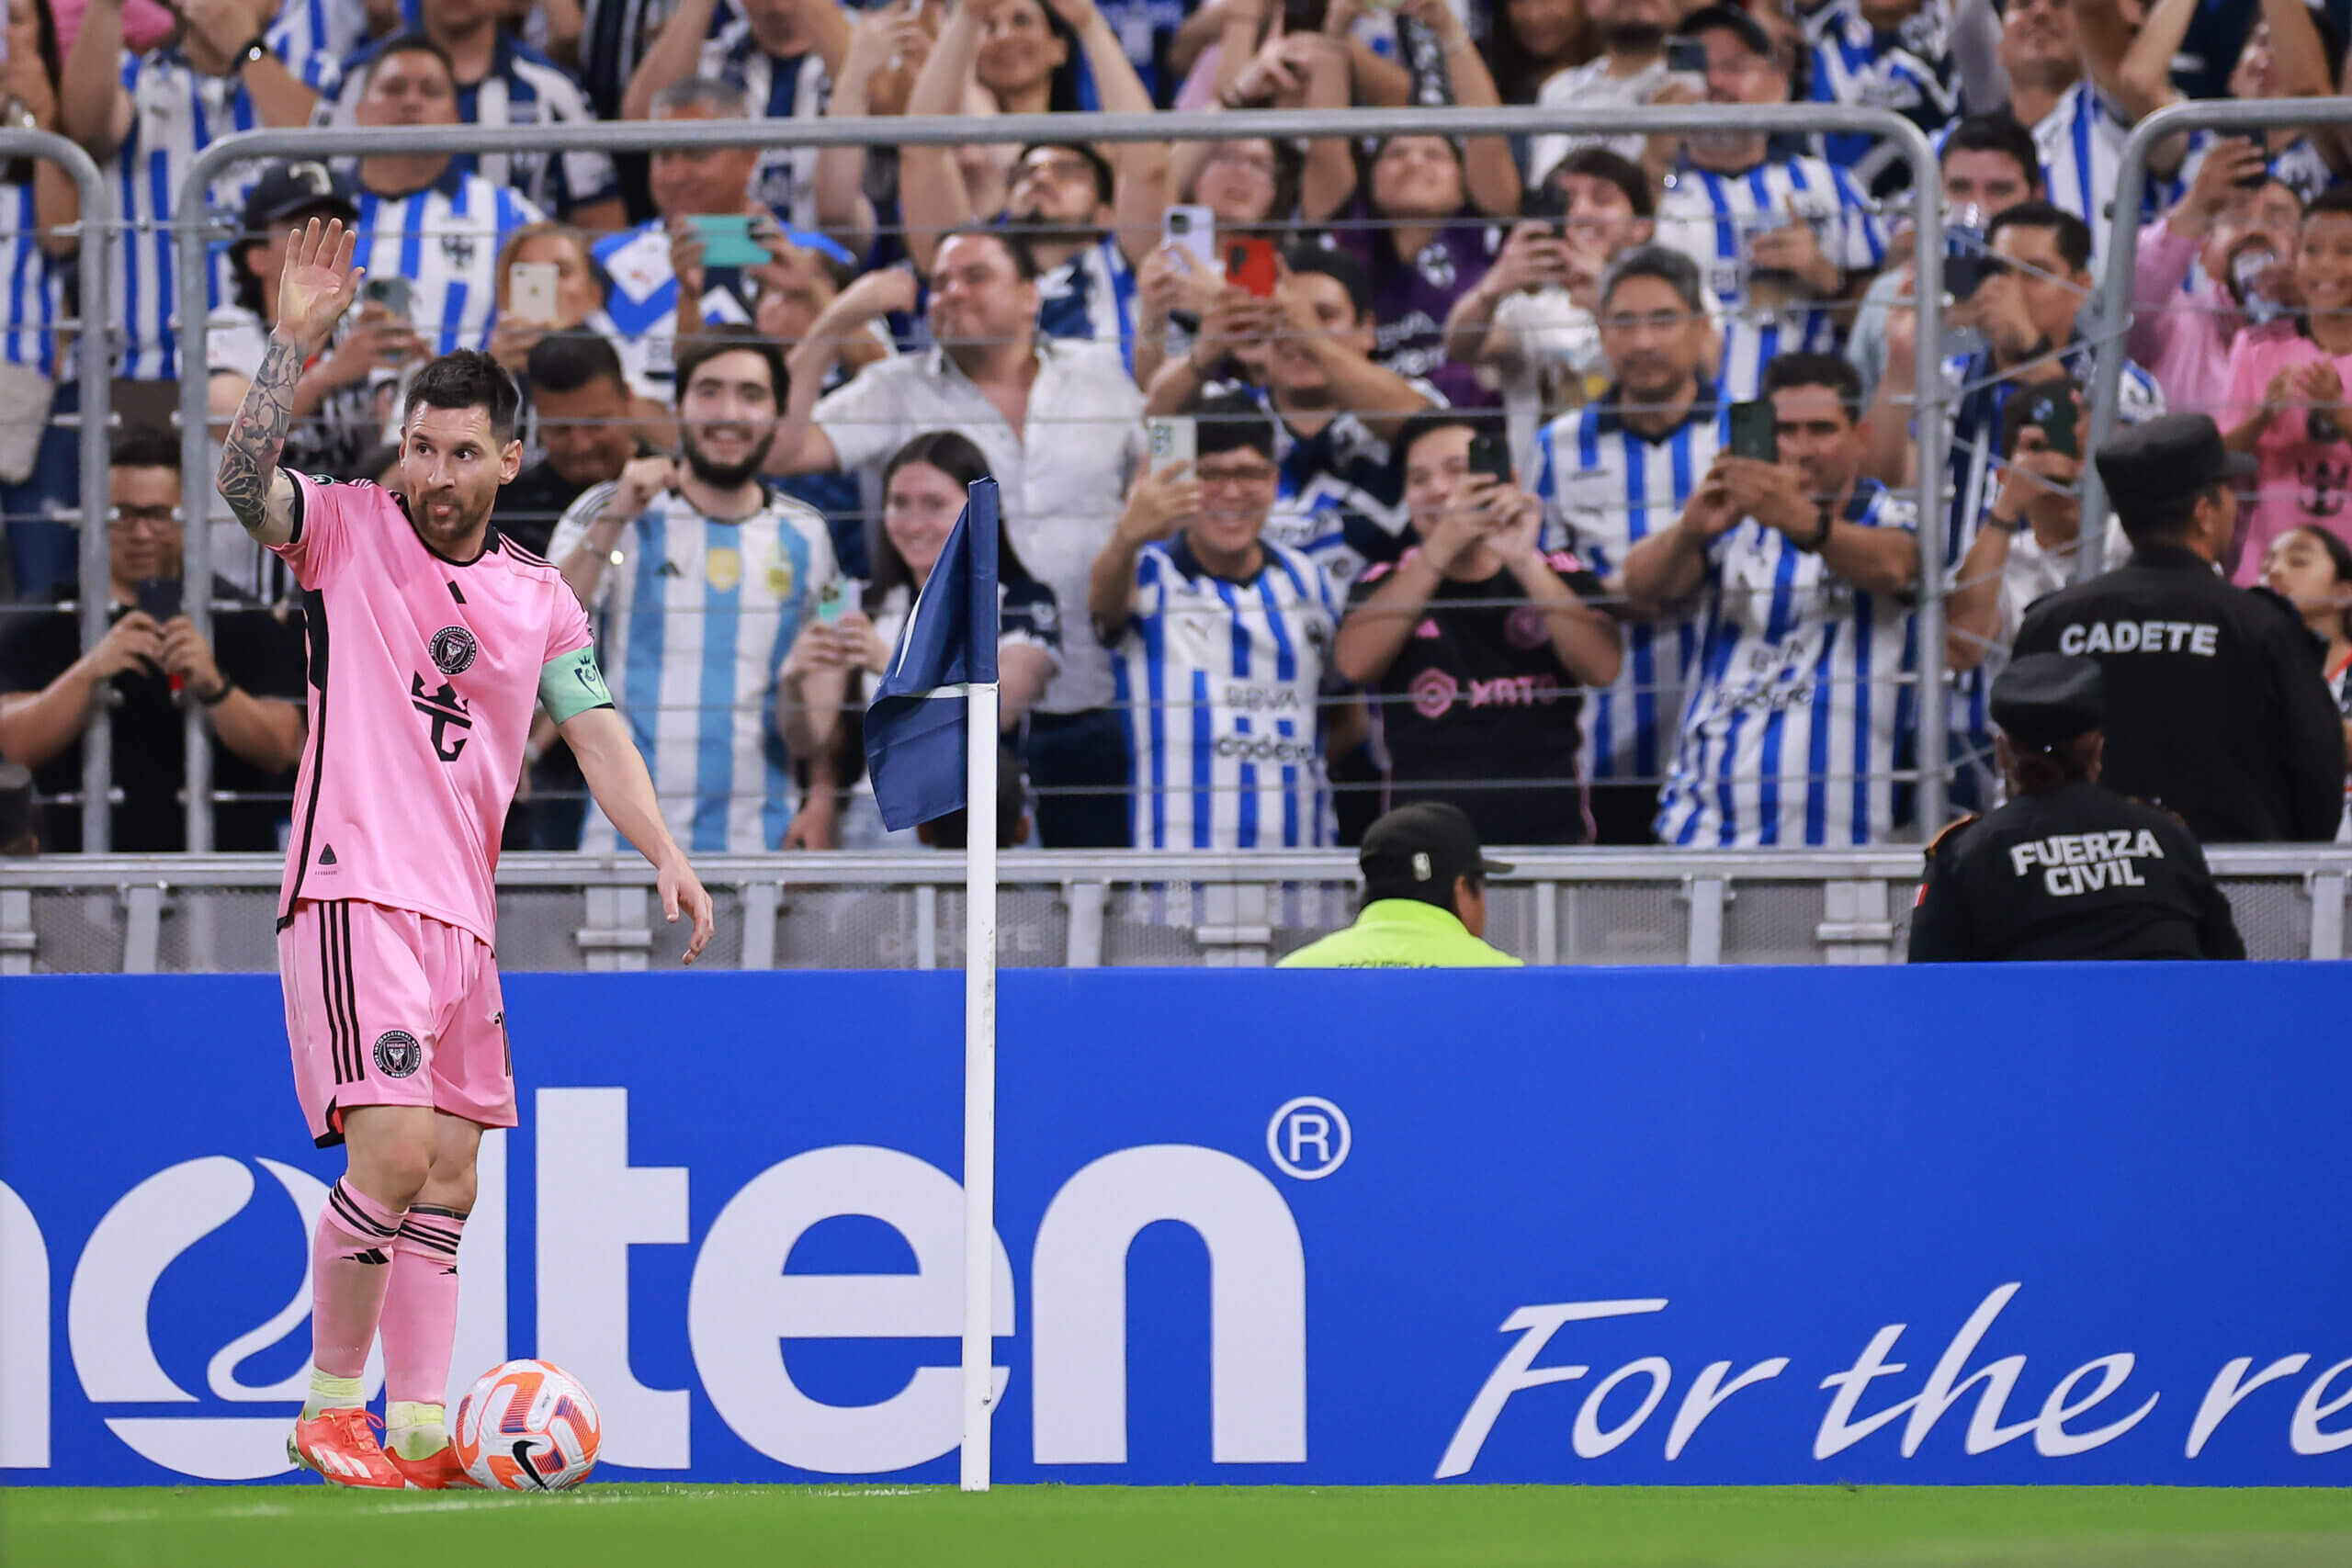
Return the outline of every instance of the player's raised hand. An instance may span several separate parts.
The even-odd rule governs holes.
[[[353,265],[356,233],[346,230],[339,219],[320,220],[313,216],[303,230],[292,231],[281,270],[276,331],[310,355],[327,341],[340,319],[356,297],[366,269]]]
[[[681,963],[692,965],[709,942],[715,930],[713,900],[692,868],[680,857],[662,866],[658,872],[658,889],[666,921],[675,923],[683,911],[691,920],[692,931]]]

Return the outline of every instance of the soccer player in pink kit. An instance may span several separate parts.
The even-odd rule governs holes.
[[[443,1406],[457,1321],[457,1253],[473,1193],[481,1130],[515,1124],[516,1105],[494,946],[494,863],[536,706],[544,705],[576,756],[596,802],[655,867],[666,918],[691,917],[690,964],[712,934],[712,902],[666,829],[647,770],[606,694],[582,608],[554,566],[501,536],[490,519],[499,488],[519,469],[514,384],[488,355],[462,351],[424,366],[407,389],[396,489],[315,479],[279,468],[296,382],[358,292],[353,237],[337,220],[293,233],[281,274],[277,327],[223,448],[218,489],[246,532],[287,559],[304,592],[310,649],[310,727],[277,926],[296,1087],[316,1143],[347,1145],[347,1173],[332,1189],[313,1241],[313,1373],[288,1455],[334,1482],[353,1486],[435,1488],[469,1484],[450,1453]],[[372,1434],[360,1376],[380,1328],[389,1400],[384,1444]]]

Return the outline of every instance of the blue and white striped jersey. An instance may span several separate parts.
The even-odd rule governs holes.
[[[1657,240],[1690,254],[1724,310],[1723,359],[1718,375],[1724,397],[1736,401],[1757,396],[1764,365],[1782,352],[1835,352],[1842,333],[1842,317],[1821,302],[1778,307],[1750,299],[1749,236],[1786,223],[1792,213],[1812,223],[1826,258],[1849,272],[1874,270],[1883,262],[1887,242],[1885,226],[1851,175],[1808,155],[1771,158],[1741,175],[1722,175],[1686,165],[1674,175],[1657,208]]]
[[[1821,555],[1800,549],[1784,535],[1745,518],[1709,546],[1701,649],[1660,807],[1657,831],[1662,843],[1717,847],[1861,845],[1886,841],[1894,826],[1897,747],[1915,727],[1916,627],[1905,599],[1861,593],[1829,570]],[[1873,480],[1861,480],[1841,516],[1862,526],[1916,529],[1914,512]]]
[[[5,283],[8,307],[6,335],[0,335],[0,361],[34,370],[46,378],[57,378],[58,357],[55,324],[65,316],[62,271],[38,244],[34,183],[29,179],[7,186],[0,198],[0,283]]]
[[[1572,550],[1603,581],[1614,584],[1633,547],[1650,535],[1672,528],[1726,439],[1724,416],[1715,408],[1713,389],[1702,387],[1699,400],[1681,423],[1661,436],[1647,437],[1625,425],[1618,411],[1621,390],[1550,423],[1537,435],[1535,491],[1547,506],[1544,547]],[[1624,657],[1617,681],[1589,698],[1579,764],[1584,777],[1596,784],[1655,782],[1663,778],[1683,699],[1685,674],[1697,654],[1699,626],[1695,618],[1623,626]]]
[[[1045,336],[1085,340],[1118,345],[1125,362],[1132,370],[1137,284],[1135,272],[1114,237],[1106,237],[1089,245],[1070,260],[1043,274],[1038,280],[1040,298],[1037,327]]]
[[[620,711],[649,765],[666,821],[680,844],[695,852],[741,852],[779,849],[795,807],[792,772],[777,720],[776,676],[820,591],[837,577],[825,521],[811,510],[771,491],[764,508],[740,523],[708,520],[675,491],[663,494],[621,534],[617,564],[607,567],[590,611],[599,628],[600,656]],[[549,557],[560,562],[579,546],[614,487],[592,487],[567,511],[549,543]],[[611,853],[618,836],[600,809],[590,811],[582,847]]]
[[[1334,841],[1336,825],[1321,750],[1317,714],[1340,612],[1338,599],[1319,568],[1300,552],[1268,542],[1263,565],[1253,581],[1233,582],[1208,575],[1182,536],[1139,552],[1131,620],[1110,651],[1118,705],[1129,739],[1132,841],[1136,848],[1254,849],[1325,847]]]
[[[544,215],[516,191],[452,165],[431,186],[404,197],[385,197],[363,188],[357,220],[360,240],[356,256],[371,276],[399,276],[411,280],[411,318],[428,346],[435,354],[485,348],[496,311],[496,257],[509,234]]]
[[[1947,42],[1948,7],[1944,0],[1928,0],[1894,31],[1879,33],[1864,17],[1857,0],[1838,0],[1808,22],[1811,45],[1810,96],[1814,102],[1890,108],[1932,134],[1952,120],[1959,112],[1956,70]],[[1893,144],[1862,133],[1826,133],[1814,139],[1826,161],[1849,171],[1864,188],[1883,196],[1909,186],[1908,170]]]
[[[1986,351],[1946,359],[1943,367],[1945,392],[1951,407],[1944,571],[1949,591],[1960,585],[1959,570],[2000,491],[2000,429],[2009,400],[2020,390],[2018,383],[1999,378]],[[1994,656],[1973,669],[1950,676],[1947,717],[1962,765],[1955,774],[1953,803],[1967,809],[1986,810],[1996,803],[1989,697],[1990,682],[2007,660]],[[2124,423],[2135,423],[2166,412],[2162,390],[2150,372],[2127,359],[2119,388],[2118,416]],[[2093,372],[2094,348],[2079,333],[2060,358],[2075,383],[2087,388]]]
[[[2110,223],[2108,216],[2129,127],[2086,75],[2069,88],[2032,130],[2041,161],[2049,202],[2085,220],[2093,233],[2093,273],[2101,271]],[[2151,172],[2144,187],[2141,217],[2143,222],[2165,211],[2183,196],[2210,140],[2209,132],[2189,133],[2189,152],[2173,178],[2160,178]]]
[[[739,17],[704,46],[700,64],[701,75],[725,80],[746,93],[752,118],[811,122],[822,118],[832,85],[821,59],[813,51],[783,59],[765,52],[752,37],[748,21]],[[814,147],[768,149],[763,153],[754,182],[755,193],[790,226],[812,230],[819,227],[814,186],[820,150]]]
[[[1390,446],[1352,412],[1340,412],[1312,435],[1301,435],[1274,410],[1269,391],[1249,382],[1212,382],[1203,395],[1239,392],[1254,398],[1274,421],[1278,495],[1262,532],[1266,539],[1301,551],[1321,568],[1342,601],[1355,580],[1369,565],[1398,558],[1411,540],[1409,515],[1402,502],[1401,479],[1392,468]],[[1443,395],[1425,381],[1412,383],[1436,407],[1445,406]]]
[[[369,43],[371,33],[365,0],[285,0],[267,36],[272,50],[289,63],[320,56],[331,62],[345,61]],[[424,24],[421,0],[400,0],[401,33],[421,30]],[[333,87],[311,82],[314,89],[331,93]]]
[[[490,72],[481,82],[458,87],[457,107],[460,122],[486,127],[525,127],[544,124],[585,124],[596,119],[578,82],[545,54],[501,30]],[[481,174],[493,184],[515,189],[545,211],[566,216],[581,206],[618,196],[617,177],[609,155],[601,152],[575,151],[558,153],[491,152],[461,155],[452,162],[464,172]],[[352,125],[355,107],[363,93],[375,46],[370,43],[345,62],[341,88],[324,117],[329,124]]]

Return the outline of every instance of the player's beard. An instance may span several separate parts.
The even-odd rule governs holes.
[[[415,525],[429,545],[444,555],[453,555],[456,549],[482,529],[495,505],[495,490],[477,508],[469,506],[461,491],[435,497],[430,493],[411,497],[411,513]],[[454,515],[447,524],[436,520],[432,508],[435,501],[455,502]]]
[[[737,490],[758,478],[773,446],[776,429],[772,423],[740,464],[718,464],[701,449],[694,428],[682,426],[680,435],[685,459],[695,478],[703,485],[718,490]]]

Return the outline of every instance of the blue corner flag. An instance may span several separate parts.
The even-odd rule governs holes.
[[[865,722],[865,749],[875,794],[885,826],[895,832],[967,807],[967,698],[970,688],[998,682],[1000,493],[995,479],[984,478],[969,486],[968,502],[914,604],[889,668],[871,702]]]

